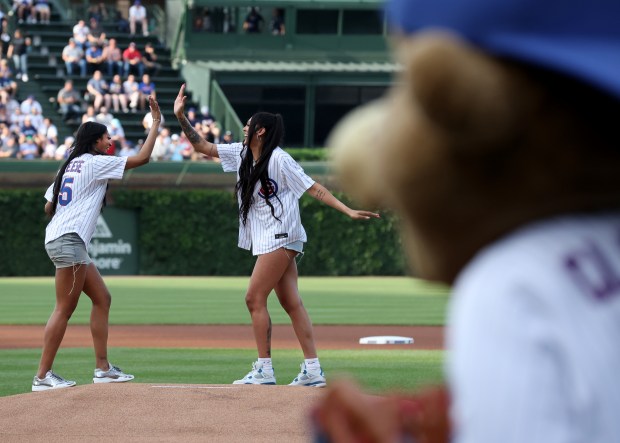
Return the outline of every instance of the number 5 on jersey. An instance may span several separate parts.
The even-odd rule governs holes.
[[[58,198],[58,203],[62,206],[66,206],[71,202],[72,198],[72,187],[74,179],[73,177],[69,177],[64,179],[63,183],[62,183]]]

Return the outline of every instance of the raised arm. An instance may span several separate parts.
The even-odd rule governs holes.
[[[309,188],[308,192],[312,197],[345,214],[355,220],[363,220],[373,218],[380,218],[379,214],[367,211],[351,209],[334,196],[331,192],[318,182],[316,182]]]
[[[149,162],[158,133],[159,126],[161,121],[161,114],[158,103],[153,96],[149,96],[149,103],[151,110],[151,114],[153,117],[153,123],[150,129],[149,133],[138,154],[128,157],[126,163],[125,170],[132,169],[143,165]]]
[[[195,150],[196,151],[212,157],[219,157],[216,145],[207,141],[199,135],[197,131],[193,127],[185,115],[184,110],[185,102],[187,98],[184,94],[185,90],[185,84],[183,84],[180,89],[179,93],[174,103],[174,113],[178,120],[183,131]]]

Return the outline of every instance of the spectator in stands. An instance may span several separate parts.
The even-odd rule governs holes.
[[[225,132],[221,143],[224,144],[229,144],[234,143],[234,140],[233,135],[231,131],[227,130]]]
[[[54,160],[56,155],[56,153],[57,145],[51,142],[47,141],[44,146],[43,149],[42,156],[41,154],[41,159],[48,160]]]
[[[90,45],[96,44],[102,47],[105,45],[106,39],[106,34],[103,27],[102,23],[98,21],[94,18],[90,18],[88,27],[89,29],[89,34],[87,35],[88,41]]]
[[[105,3],[101,2],[96,4],[92,4],[89,8],[88,12],[88,16],[89,20],[94,18],[97,22],[101,23],[108,20],[109,17],[108,14]]]
[[[113,114],[111,114],[107,108],[103,106],[99,109],[99,113],[95,116],[95,121],[104,125],[108,128],[108,132],[110,129],[111,123],[114,118]]]
[[[8,123],[9,121],[11,131],[19,135],[24,120],[24,116],[18,106],[14,111],[8,114]]]
[[[110,121],[110,125],[108,127],[108,132],[114,145],[116,152],[120,152],[126,144],[125,133],[121,123],[119,119],[114,118]]]
[[[109,93],[111,97],[112,101],[112,105],[114,112],[119,112],[122,108],[122,112],[127,113],[129,112],[128,105],[128,99],[124,91],[122,80],[120,75],[116,74],[118,75],[114,75],[113,79],[109,86]]]
[[[80,75],[81,77],[85,77],[87,68],[86,60],[84,58],[84,53],[81,47],[77,45],[74,38],[70,38],[68,45],[64,47],[62,54],[62,58],[65,63],[67,74],[71,76],[74,75],[74,70],[79,67]]]
[[[55,152],[55,160],[62,160],[66,159],[69,155],[71,146],[73,145],[74,141],[74,137],[70,136],[69,136],[65,138],[64,143],[58,146]]]
[[[8,115],[14,114],[14,113],[19,111],[20,105],[20,103],[13,96],[9,96],[6,101],[2,101],[6,106]]]
[[[8,70],[0,74],[0,100],[5,103],[9,100],[8,99],[14,96],[17,89],[17,84],[12,77],[12,73]],[[2,62],[6,62],[6,60],[2,60]]]
[[[22,135],[20,138],[19,150],[17,154],[17,158],[25,160],[31,160],[39,158],[39,148],[34,141],[33,135]]]
[[[140,52],[136,47],[136,42],[131,42],[128,48],[123,51],[123,55],[124,69],[125,77],[127,77],[132,73],[137,73],[140,78],[144,73],[144,66],[142,63],[142,56]]]
[[[143,143],[143,141],[141,138],[135,146],[134,146],[130,143],[126,141],[125,142],[118,153],[118,155],[122,157],[126,157],[134,155],[138,152]]]
[[[123,82],[123,90],[129,101],[129,105],[131,112],[135,113],[138,105],[140,94],[138,88],[138,84],[135,80],[135,75],[130,74],[125,82]]]
[[[18,24],[22,24],[26,21],[31,21],[30,16],[31,18],[33,2],[32,0],[13,0],[13,10],[17,17]]]
[[[117,31],[125,34],[129,32],[129,21],[124,18],[122,12],[117,9],[114,12],[114,19],[116,26]]]
[[[7,59],[1,59],[0,62],[0,76],[2,77],[7,76],[12,77],[13,73],[10,67]]]
[[[95,71],[99,71],[103,68],[104,60],[103,50],[102,49],[97,42],[93,42],[86,51],[85,56],[86,61],[87,65],[87,73],[91,74],[95,72]]]
[[[161,160],[167,160],[169,157],[169,152],[171,141],[169,128],[161,128],[157,137],[155,143],[153,150],[151,154],[151,159],[156,161]]]
[[[217,144],[221,143],[221,129],[217,123],[213,122],[207,125],[210,127],[210,131],[213,137],[214,142],[213,143]]]
[[[37,101],[35,96],[31,94],[25,99],[24,99],[20,105],[20,108],[23,114],[32,114],[34,110],[38,111],[39,115],[43,113],[41,104]]]
[[[73,28],[73,36],[75,43],[79,46],[84,50],[85,50],[89,43],[88,39],[90,32],[89,28],[84,20],[79,20],[77,24]]]
[[[11,37],[9,31],[9,27],[8,22],[5,17],[4,19],[0,20],[0,58],[4,59]]]
[[[186,146],[182,144],[180,138],[178,134],[174,134],[171,136],[171,140],[169,148],[169,160],[174,161],[184,161],[183,153],[184,149],[185,151]]]
[[[208,121],[206,122],[210,124],[216,121],[215,117],[211,113],[209,107],[205,105],[201,107],[200,112],[201,113],[200,118],[203,121]]]
[[[38,15],[38,21],[43,24],[50,24],[51,11],[50,6],[48,0],[36,0],[34,8],[35,13]],[[34,22],[36,23],[37,19],[35,18]]]
[[[38,134],[38,131],[36,127],[32,124],[32,120],[30,116],[28,115],[24,115],[23,122],[20,128],[20,134],[33,137]]]
[[[82,124],[88,122],[95,122],[96,120],[96,112],[94,106],[90,105],[88,105],[86,111],[82,116],[81,121]]]
[[[272,18],[270,24],[271,31],[272,35],[285,35],[284,13],[282,8],[273,8],[272,13]]]
[[[15,135],[10,131],[8,126],[4,125],[2,129],[2,144],[0,147],[0,158],[16,158],[19,148],[19,144],[16,139]]]
[[[19,28],[15,30],[12,40],[10,42],[7,53],[7,57],[12,58],[16,71],[16,78],[20,79],[24,82],[28,82],[28,75],[27,54],[31,45],[31,38],[23,35],[22,31]]]
[[[196,32],[202,31],[203,27],[203,17],[197,13],[194,17],[192,27],[193,31],[198,31]]]
[[[260,33],[263,22],[264,24],[264,19],[258,11],[256,7],[251,7],[249,12],[245,19],[243,24],[243,28],[246,33]]]
[[[37,109],[39,108],[33,108],[30,114],[27,115],[30,117],[31,124],[37,129],[38,132],[39,127],[43,125],[43,117],[42,113]]]
[[[144,52],[142,58],[142,62],[144,66],[144,72],[152,77],[154,77],[158,74],[162,67],[162,65],[157,62],[157,55],[154,48],[153,44],[148,41],[145,45]]]
[[[130,35],[136,35],[136,25],[138,22],[141,26],[141,29],[144,36],[149,36],[148,28],[147,13],[146,8],[142,5],[140,0],[135,0],[133,5],[129,9],[129,19]]]
[[[111,98],[108,91],[109,87],[107,81],[103,77],[100,70],[94,72],[93,76],[87,83],[86,90],[89,97],[86,101],[92,100],[95,111],[98,112],[103,102],[108,109],[111,103]]]
[[[156,92],[155,83],[151,81],[150,77],[147,73],[142,76],[142,80],[139,84],[138,89],[140,93],[140,109],[144,110],[149,96],[156,97]]]
[[[0,103],[0,125],[2,125],[2,127],[7,126],[7,128],[10,123],[9,118],[7,112],[6,106],[2,103]]]
[[[104,47],[103,52],[104,64],[106,65],[107,73],[108,77],[112,77],[115,74],[123,74],[123,58],[122,53],[115,39],[110,39],[107,45]]]
[[[74,89],[72,80],[66,80],[63,88],[58,93],[57,98],[57,102],[59,106],[65,122],[76,122],[82,113],[82,102],[81,97],[78,91]]]
[[[196,126],[196,124],[201,123],[201,119],[197,114],[196,109],[192,107],[193,108],[189,108],[187,115],[187,118],[191,126]]]
[[[149,113],[146,113],[142,121],[142,124],[145,130],[145,134],[148,134],[153,123],[153,118],[151,112],[147,112]],[[163,126],[164,124],[164,118],[162,114],[161,118],[160,127],[160,131]]]
[[[56,150],[58,143],[58,130],[51,118],[47,117],[43,119],[43,123],[38,129],[38,133],[41,137],[54,145]]]

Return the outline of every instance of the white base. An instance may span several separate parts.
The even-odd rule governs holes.
[[[414,343],[414,339],[410,337],[394,336],[373,336],[367,337],[360,338],[359,343],[362,344],[412,344]]]

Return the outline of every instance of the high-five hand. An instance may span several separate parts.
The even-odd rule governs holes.
[[[154,121],[160,121],[161,119],[161,112],[158,103],[155,98],[151,95],[150,97],[149,95],[149,103],[151,111],[151,115]]]
[[[187,96],[184,95],[186,86],[185,83],[181,85],[179,92],[175,100],[174,105],[174,113],[177,118],[183,115],[184,115],[184,108],[187,97]]]

